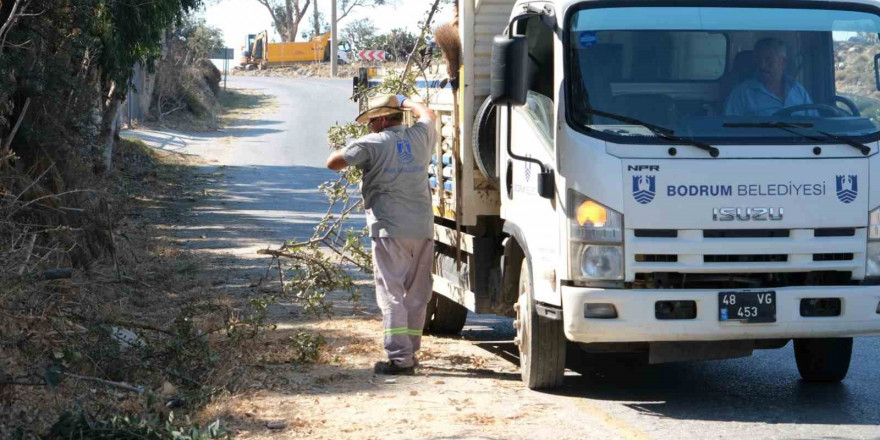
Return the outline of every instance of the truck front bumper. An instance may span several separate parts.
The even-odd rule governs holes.
[[[880,335],[880,315],[877,308],[880,303],[880,286],[841,286],[797,287],[768,289],[776,292],[776,323],[763,323],[723,322],[719,320],[719,290],[615,290],[562,286],[564,330],[568,339],[577,342],[591,343],[598,342],[711,341],[751,339],[776,339],[863,336]],[[834,317],[802,317],[799,304],[803,298],[841,298],[841,315]],[[697,308],[696,319],[662,320],[656,318],[655,305],[657,301],[695,301]],[[618,317],[611,319],[585,319],[585,305],[589,303],[614,304]]]

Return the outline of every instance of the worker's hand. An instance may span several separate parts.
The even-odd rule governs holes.
[[[401,107],[403,107],[404,100],[405,101],[409,99],[405,96],[400,94],[396,95],[396,96],[398,100],[400,108]]]

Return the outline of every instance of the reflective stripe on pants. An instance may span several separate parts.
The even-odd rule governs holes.
[[[382,238],[372,238],[372,242],[377,302],[383,314],[384,346],[388,358],[400,367],[412,367],[414,354],[419,351],[427,304],[432,294],[432,275],[433,239]]]

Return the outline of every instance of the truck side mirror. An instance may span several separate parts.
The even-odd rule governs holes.
[[[490,94],[494,105],[502,105],[520,106],[526,103],[528,88],[527,76],[528,68],[528,53],[527,38],[523,36],[511,36],[501,35],[494,38],[493,44]]]
[[[553,200],[555,196],[555,176],[552,169],[547,168],[547,169],[541,171],[538,175],[537,190],[539,195],[543,198]]]

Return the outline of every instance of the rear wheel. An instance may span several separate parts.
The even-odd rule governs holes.
[[[428,306],[428,313],[426,316],[426,329],[429,333],[450,335],[460,333],[466,323],[468,309],[443,295],[434,292]]]
[[[563,331],[563,322],[539,316],[536,311],[530,270],[528,260],[524,258],[519,275],[519,298],[515,306],[516,314],[516,320],[514,324],[517,332],[516,342],[520,353],[520,361],[521,377],[523,381],[531,390],[546,390],[556,388],[563,384],[565,368],[566,340]]]
[[[795,357],[798,369],[803,380],[809,382],[839,382],[845,378],[848,372],[851,358],[853,338],[823,338],[821,339],[794,339],[794,345]]]

